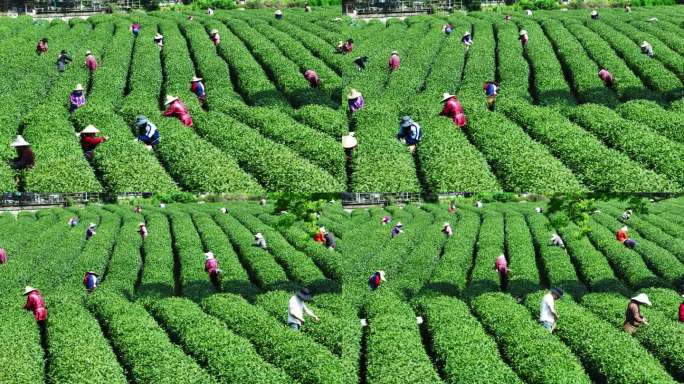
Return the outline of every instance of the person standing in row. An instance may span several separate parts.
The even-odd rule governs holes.
[[[154,150],[159,143],[160,137],[159,131],[156,126],[151,122],[143,115],[139,115],[136,119],[135,125],[138,131],[137,140],[144,143],[148,150]]]
[[[5,249],[0,247],[0,264],[4,264],[7,263],[8,257],[7,258],[7,253]]]
[[[462,39],[462,43],[464,44],[466,51],[472,46],[473,42],[472,36],[470,32],[471,31],[465,31],[463,36]]]
[[[68,54],[66,50],[62,50],[59,55],[56,62],[57,69],[61,74],[65,71],[67,64],[71,63],[72,59]]]
[[[220,38],[219,31],[216,29],[212,29],[210,33],[210,38],[212,42],[215,46],[218,46],[220,43]]]
[[[133,22],[130,28],[130,29],[134,37],[137,38],[140,32],[141,25],[137,22]]]
[[[70,228],[73,228],[77,226],[79,222],[79,218],[77,216],[73,216],[69,219],[68,224]]]
[[[336,242],[333,234],[325,230],[324,235],[324,243],[325,247],[329,250],[334,250],[336,247]]]
[[[267,248],[267,246],[266,241],[264,237],[261,233],[258,233],[254,235],[255,241],[255,246],[262,249],[266,250]]]
[[[613,76],[610,72],[603,68],[598,72],[598,77],[599,77],[606,87],[612,87],[613,85],[614,80]]]
[[[495,109],[494,108],[497,95],[498,97],[499,85],[497,82],[493,81],[489,81],[483,84],[483,89],[485,94],[488,107],[491,110]]]
[[[86,52],[86,56],[85,63],[84,63],[86,67],[89,71],[91,75],[97,70],[98,66],[97,60],[96,59],[92,53],[93,52],[89,50],[87,51]]]
[[[404,233],[403,229],[403,224],[400,222],[399,222],[392,228],[391,233],[391,238],[395,238],[397,236],[402,233]]]
[[[48,40],[47,38],[43,38],[38,41],[36,48],[36,52],[39,56],[48,52]]]
[[[351,89],[348,95],[347,94],[349,113],[353,113],[361,109],[365,106],[365,102],[363,97],[361,93],[355,89]]]
[[[318,75],[315,71],[311,69],[306,69],[308,70],[304,71],[303,75],[305,79],[309,84],[310,88],[318,88],[320,85],[320,79]]]
[[[163,113],[164,116],[169,117],[174,117],[181,121],[185,126],[191,127],[193,126],[193,122],[187,107],[177,96],[167,95],[165,103],[166,109]]]
[[[442,229],[442,233],[444,233],[445,234],[447,238],[451,238],[453,234],[453,231],[451,226],[450,223],[446,222],[443,225]]]
[[[551,333],[553,333],[556,327],[556,324],[559,318],[558,314],[555,308],[555,302],[563,297],[564,293],[563,289],[554,287],[545,295],[543,297],[540,306],[540,312],[539,321],[545,329]]]
[[[210,280],[213,284],[218,285],[219,283],[219,278],[220,270],[218,267],[218,262],[213,253],[209,251],[205,253],[205,260],[204,267],[205,271],[208,275]]]
[[[550,241],[551,245],[556,246],[561,248],[565,248],[564,243],[561,237],[556,233],[554,233],[551,237]]]
[[[387,281],[385,276],[385,272],[381,270],[380,270],[371,274],[369,278],[368,284],[371,291],[374,291],[378,289],[382,283]]]
[[[518,39],[521,43],[524,48],[528,43],[529,41],[529,37],[526,30],[522,29],[524,30],[520,30]]]
[[[500,254],[496,259],[494,269],[498,272],[500,280],[501,288],[506,289],[508,281],[508,276],[511,271],[508,267],[507,260],[504,254]]]
[[[90,240],[96,233],[95,231],[96,225],[95,223],[90,223],[88,228],[87,228],[85,236],[86,236],[86,240]]]
[[[94,152],[97,146],[109,140],[108,136],[101,137],[97,137],[97,135],[100,131],[94,125],[89,125],[79,133],[80,137],[80,142],[85,156],[88,161],[92,161],[94,157]]]
[[[31,144],[24,139],[22,135],[18,135],[13,143],[10,144],[10,146],[16,149],[17,157],[12,160],[11,164],[11,168],[18,170],[31,169],[35,164],[35,156],[31,148]]]
[[[139,228],[138,232],[141,237],[142,242],[143,241],[147,238],[148,234],[148,231],[144,222],[140,222],[139,224]]]
[[[305,321],[304,316],[305,314],[313,318],[316,323],[320,320],[313,311],[309,309],[305,302],[311,300],[311,295],[308,289],[302,287],[297,293],[290,298],[288,305],[288,326],[295,331],[299,331]]]
[[[401,141],[403,140],[411,153],[415,152],[416,147],[422,139],[422,133],[420,125],[414,121],[412,119],[410,116],[405,116],[401,118],[400,124],[399,131],[397,135],[397,139]]]
[[[448,93],[444,93],[442,101],[444,105],[443,109],[440,115],[445,116],[451,118],[454,123],[460,127],[464,127],[467,123],[463,108],[460,102],[456,96]]]
[[[191,91],[196,95],[201,106],[205,105],[206,99],[206,94],[205,87],[202,81],[203,79],[197,76],[193,76],[191,80]]]
[[[24,296],[28,295],[26,305],[25,303],[24,309],[28,310],[33,312],[34,317],[38,324],[41,328],[41,332],[45,332],[45,322],[47,318],[48,314],[46,307],[45,301],[42,295],[38,289],[28,286],[26,286],[23,294]]]
[[[86,98],[84,94],[84,89],[82,84],[77,84],[74,89],[71,93],[69,98],[70,106],[69,112],[72,113],[76,111],[79,108],[86,104]]]

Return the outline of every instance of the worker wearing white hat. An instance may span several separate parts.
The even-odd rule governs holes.
[[[218,278],[220,271],[218,267],[218,262],[214,255],[210,250],[204,254],[205,258],[205,265],[204,263],[205,272],[207,272],[209,277],[212,282],[218,282]]]
[[[282,10],[278,9],[274,12],[275,19],[279,20],[283,19],[283,14]]]
[[[95,72],[98,68],[98,64],[96,59],[90,50],[89,49],[86,53],[85,65],[91,74]]]
[[[167,95],[164,105],[166,106],[166,110],[163,113],[164,116],[171,117],[175,117],[179,120],[186,126],[191,127],[193,124],[192,118],[191,118],[187,107],[178,97],[171,95]]]
[[[146,227],[146,226],[145,222],[140,222],[139,224],[139,228],[138,233],[140,234],[141,238],[143,241],[147,238],[148,234],[148,230]]]
[[[24,139],[22,135],[17,135],[16,139],[10,145],[11,147],[16,149],[17,157],[12,160],[11,165],[12,169],[21,170],[31,168],[35,165],[35,157],[33,152],[31,149],[31,144]]]
[[[599,18],[599,14],[597,10],[593,10],[590,15],[591,19],[594,20],[598,20]]]
[[[369,289],[373,291],[377,289],[382,283],[387,281],[385,276],[385,272],[381,270],[374,272],[369,278]]]
[[[87,160],[92,161],[94,156],[94,152],[97,146],[105,142],[109,139],[107,136],[101,137],[97,137],[97,135],[100,131],[93,125],[89,125],[77,134],[80,136],[80,142],[85,156]]]
[[[98,286],[99,278],[97,273],[92,271],[88,271],[84,276],[83,283],[88,293],[92,293]]]
[[[441,116],[445,116],[451,118],[454,123],[460,127],[464,127],[467,123],[467,120],[462,106],[456,95],[453,95],[447,92],[446,91],[443,95],[441,102],[445,104],[440,114]]]
[[[403,233],[402,227],[403,229],[403,224],[400,222],[398,222],[392,229],[391,234],[391,238],[393,238],[400,234],[401,233]]]
[[[391,52],[391,55],[389,59],[389,72],[393,72],[399,69],[400,65],[400,58],[397,51],[395,50]]]
[[[42,329],[45,325],[45,321],[48,314],[43,296],[38,289],[28,286],[26,286],[23,293],[24,296],[28,295],[26,304],[25,304],[24,308],[33,312],[35,320],[36,320]]]
[[[650,43],[646,42],[648,41],[643,41],[640,45],[641,50],[642,54],[644,54],[648,56],[649,58],[653,58],[654,56],[654,52],[653,48]]]
[[[69,98],[70,106],[69,112],[72,113],[82,106],[86,104],[86,98],[84,94],[84,87],[79,82],[72,91]]]
[[[453,233],[452,227],[451,226],[449,222],[446,222],[443,224],[442,231],[447,237],[448,238],[452,237]]]
[[[267,246],[266,241],[264,237],[261,233],[256,233],[254,237],[255,237],[255,246],[263,249],[267,249]]]
[[[355,89],[351,89],[348,95],[347,94],[349,113],[353,113],[364,107],[365,103],[362,93]]]
[[[202,77],[194,76],[191,80],[191,92],[197,96],[200,105],[204,105],[206,101],[206,94],[205,87],[202,81]]]
[[[90,224],[86,231],[86,240],[90,240],[96,233],[95,231],[96,225],[97,224],[91,223]]]
[[[528,34],[526,30],[522,29],[521,31],[520,29],[518,40],[521,42],[522,46],[526,46],[529,40],[529,38]]]
[[[643,293],[640,293],[630,299],[625,315],[625,320],[623,328],[627,333],[631,334],[635,333],[638,328],[644,325],[648,325],[648,322],[646,318],[642,316],[640,309],[641,305],[651,306],[651,303],[647,295]]]
[[[470,49],[469,48],[473,43],[472,35],[471,35],[470,31],[465,31],[463,36],[462,38],[462,42],[465,46],[466,50]]]
[[[157,33],[154,38],[154,42],[160,49],[160,51],[163,47],[163,35],[158,33]]]
[[[351,150],[357,147],[358,143],[358,141],[355,136],[355,132],[350,132],[346,135],[342,137],[342,145],[345,150]]]
[[[219,31],[216,29],[212,29],[210,32],[210,38],[214,45],[217,46],[220,44],[220,38]]]

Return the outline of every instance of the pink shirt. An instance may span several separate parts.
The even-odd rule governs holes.
[[[216,259],[210,259],[205,261],[205,271],[208,272],[215,272],[218,268],[218,264]]]
[[[400,66],[400,59],[398,55],[394,54],[390,56],[389,63],[389,67],[391,71],[396,71]]]
[[[184,125],[188,126],[192,126],[193,122],[188,112],[187,108],[180,100],[176,100],[169,105],[166,110],[163,114],[168,117],[175,117],[179,119]]]
[[[98,64],[94,56],[92,55],[88,55],[85,62],[86,67],[92,72],[96,70],[98,66]]]
[[[495,265],[495,269],[500,273],[507,273],[507,269],[508,269],[507,265],[507,261],[505,257],[500,256],[496,258]]]
[[[139,230],[140,236],[141,234],[142,239],[146,239],[146,238],[148,235],[148,231],[146,227],[147,226],[141,226]]]
[[[2,248],[0,248],[0,264],[3,264],[7,262],[7,256],[6,251]]]
[[[613,78],[611,74],[607,70],[603,69],[601,69],[598,74],[599,78],[605,83],[608,83],[613,81]]]

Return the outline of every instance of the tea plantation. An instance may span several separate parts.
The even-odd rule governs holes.
[[[86,20],[35,22],[31,18],[0,19],[0,159],[0,191],[61,192],[170,192],[174,191],[259,193],[264,191],[353,192],[555,191],[679,191],[684,189],[684,45],[683,7],[636,8],[630,13],[606,9],[599,20],[590,20],[588,11],[514,13],[508,22],[497,12],[425,16],[367,22],[341,17],[337,8],[315,8],[310,14],[298,9],[286,9],[284,20],[277,21],[270,11],[221,11],[210,17],[203,13],[160,12],[94,16]],[[6,165],[15,153],[8,145],[19,132],[34,146],[36,167],[17,173]],[[400,116],[409,115],[422,126],[424,138],[413,156],[395,137]],[[133,121],[142,113],[158,126],[163,138],[153,153],[134,140]],[[94,123],[110,140],[97,148],[93,161],[86,161],[74,133]],[[460,130],[449,119],[439,116],[442,92],[457,93],[465,109],[469,125]],[[188,107],[195,123],[191,129],[160,114],[166,94],[178,95]],[[78,82],[86,87],[87,104],[71,115],[68,111],[68,95]],[[492,79],[501,83],[495,111],[487,110],[481,84]],[[348,118],[346,94],[354,87],[364,94],[367,106]],[[190,80],[195,74],[205,79],[207,103],[202,106],[190,91]],[[339,138],[354,130],[360,146],[347,159]],[[61,75],[55,68],[56,55],[64,48],[75,59]],[[92,76],[82,63],[85,50],[92,50],[101,66]],[[352,37],[356,45],[348,56],[334,52],[338,41]],[[310,88],[301,73],[313,68],[321,78],[322,87]],[[386,64],[392,50],[398,50],[402,62],[399,70],[390,74]],[[612,87],[605,87],[597,75],[600,68],[607,68],[617,79]],[[46,55],[35,55],[36,41],[48,37],[50,50]],[[464,30],[472,31],[474,45],[467,51],[459,38]],[[651,59],[639,52],[643,40],[651,42],[656,55]],[[352,60],[365,55],[370,57],[366,70],[358,72]],[[531,38],[524,50],[517,38],[522,28]],[[455,25],[455,33],[448,38],[441,29],[447,21]],[[222,41],[215,48],[208,36],[216,28]],[[142,26],[139,37],[134,39],[129,27],[136,21]],[[165,36],[161,51],[152,40],[158,32]]]
[[[648,204],[648,213],[635,214],[629,219],[630,235],[639,245],[631,251],[613,239],[626,203],[602,201],[590,221],[591,231],[585,235],[575,224],[554,228],[553,215],[535,213],[535,207],[544,203],[486,203],[480,210],[463,200],[452,214],[443,203],[346,211],[337,203],[326,204],[317,222],[337,237],[337,248],[332,251],[313,241],[307,225],[274,212],[273,207],[246,202],[227,203],[227,214],[217,204],[172,204],[163,208],[145,207],[140,215],[127,205],[92,206],[85,209],[56,209],[0,215],[0,246],[8,252],[8,262],[0,266],[0,383],[291,383],[314,384],[343,383],[674,383],[684,381],[684,333],[676,317],[684,275],[684,198]],[[310,305],[321,322],[306,321],[298,334],[285,324],[288,298],[300,287],[308,287],[314,295]],[[642,310],[650,323],[631,336],[621,329],[628,297],[638,292],[648,293],[653,305]],[[562,287],[567,294],[556,303],[560,319],[553,335],[537,322],[540,297],[548,287]],[[45,333],[41,333],[31,313],[22,309],[24,285],[38,287],[45,297],[48,313]],[[212,285],[203,269],[205,251],[213,251],[223,272],[221,281]],[[512,272],[507,287],[502,287],[492,265],[499,254],[505,254]],[[101,274],[100,287],[92,294],[86,293],[81,281],[87,269]],[[387,281],[375,291],[368,290],[368,276],[375,270],[385,270]],[[255,232],[262,232],[268,243],[268,250],[252,246]],[[548,245],[554,231],[564,238],[566,249]],[[95,236],[86,242],[84,232],[89,222],[98,224]],[[445,221],[452,224],[455,235],[447,239],[440,231]],[[137,232],[140,221],[145,221],[150,234],[144,241]],[[392,225],[402,221],[405,231],[391,240]],[[71,229],[66,222],[76,214],[81,223]],[[381,225],[383,216],[392,216],[391,225]]]

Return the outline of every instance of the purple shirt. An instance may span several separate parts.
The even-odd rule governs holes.
[[[391,233],[391,237],[393,238],[397,236],[401,231],[401,229],[400,228],[395,226],[392,230]]]
[[[72,92],[70,96],[70,103],[73,105],[77,107],[81,107],[82,106],[86,103],[86,99],[84,94],[82,92],[79,96],[74,92]]]
[[[0,264],[6,263],[7,261],[7,256],[6,251],[2,248],[0,248]]]
[[[364,107],[365,103],[363,96],[354,99],[348,100],[349,109],[352,113]]]

